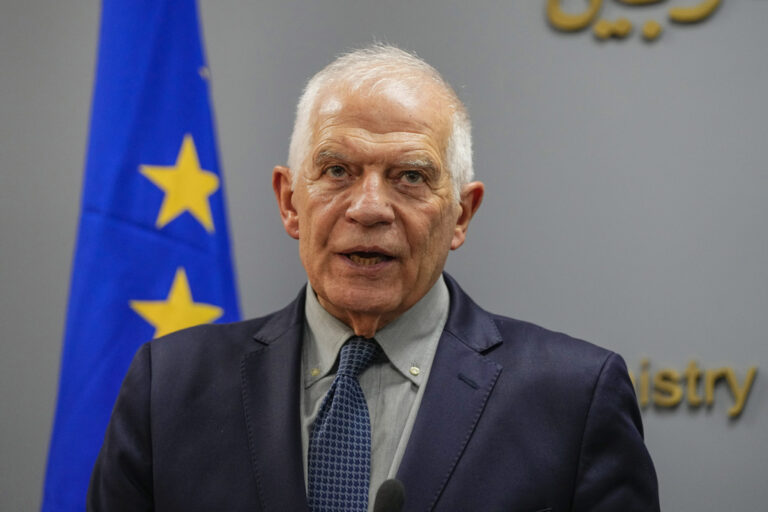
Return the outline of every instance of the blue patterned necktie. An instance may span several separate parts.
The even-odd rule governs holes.
[[[310,508],[313,512],[362,512],[367,511],[370,471],[371,433],[369,413],[363,393],[357,378],[373,361],[379,349],[375,341],[355,336],[348,340],[341,350],[337,373],[322,403],[310,435],[308,461],[308,496]]]

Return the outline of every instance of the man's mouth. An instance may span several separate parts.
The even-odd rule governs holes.
[[[375,265],[382,262],[388,261],[393,259],[392,257],[385,254],[374,252],[352,252],[352,253],[343,254],[354,263],[363,266],[368,266]]]

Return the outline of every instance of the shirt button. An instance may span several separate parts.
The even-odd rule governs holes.
[[[320,373],[320,369],[318,368],[312,368],[310,372],[311,376],[314,377],[318,376]]]
[[[414,376],[418,376],[420,373],[420,368],[417,366],[411,366],[409,370],[410,374]]]

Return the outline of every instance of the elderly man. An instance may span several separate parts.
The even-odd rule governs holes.
[[[489,313],[478,307],[443,270],[449,250],[460,248],[484,194],[483,184],[472,180],[471,139],[467,112],[452,89],[430,65],[398,49],[379,45],[342,56],[311,79],[298,105],[288,167],[275,167],[272,182],[286,232],[296,240],[309,283],[293,303],[275,314],[237,324],[191,328],[151,342],[140,349],[123,384],[90,485],[89,510],[371,511],[377,490],[386,479],[397,478],[405,489],[405,510],[648,511],[659,510],[655,471],[643,442],[639,413],[623,361],[616,354],[537,326]]]

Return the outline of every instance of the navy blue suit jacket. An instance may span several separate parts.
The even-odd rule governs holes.
[[[449,318],[441,337],[423,399],[398,475],[406,491],[405,511],[658,511],[657,477],[642,438],[641,418],[625,366],[618,355],[580,340],[482,310],[446,275],[451,301]],[[226,325],[208,325],[181,331],[144,345],[136,355],[123,384],[92,476],[88,500],[89,511],[306,511],[299,415],[300,369],[304,292],[291,305],[267,317]]]

